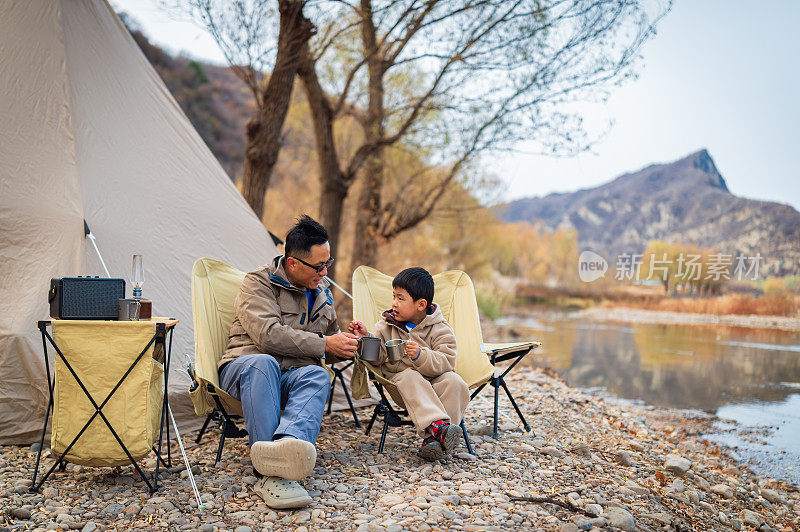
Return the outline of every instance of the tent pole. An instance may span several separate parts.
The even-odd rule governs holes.
[[[102,257],[99,250],[98,246],[97,246],[95,237],[90,230],[85,220],[84,221],[84,225],[85,235],[89,238],[92,243],[105,272],[107,277],[110,278],[110,274]]]
[[[179,445],[180,449],[186,468],[189,480],[195,496],[199,511],[202,512],[206,506],[203,502],[200,496],[196,482],[193,475],[191,465],[188,460],[182,440],[182,438],[178,430],[178,427],[173,414],[169,405],[167,405],[170,417]],[[166,445],[170,445],[168,441]]]
[[[341,291],[348,297],[352,300],[353,296],[345,290],[339,285],[330,278],[327,276],[323,277],[326,279]]]

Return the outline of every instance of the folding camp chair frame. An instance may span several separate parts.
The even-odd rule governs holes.
[[[515,410],[523,425],[526,432],[531,430],[514,398],[509,390],[504,377],[529,353],[535,348],[540,346],[541,344],[536,342],[505,348],[492,349],[489,352],[491,364],[496,367],[497,363],[514,360],[499,376],[492,375],[490,380],[479,386],[470,394],[470,401],[486,386],[490,385],[494,387],[493,416],[493,428],[492,437],[498,440],[499,391],[501,386]]]
[[[498,439],[499,393],[500,387],[504,390],[516,413],[522,422],[526,432],[530,432],[531,428],[510,391],[504,378],[530,352],[541,345],[538,341],[525,344],[503,348],[493,349],[488,352],[492,366],[496,366],[499,362],[514,361],[498,376],[492,375],[489,380],[478,386],[470,395],[470,401],[476,397],[488,384],[494,387],[492,438]],[[370,370],[369,377],[378,390],[381,400],[375,407],[372,417],[364,434],[368,435],[377,417],[383,413],[384,421],[378,453],[382,453],[388,426],[400,426],[412,423],[399,417],[408,415],[407,410],[397,410],[392,407],[383,390],[383,386],[375,378],[374,374]],[[470,454],[474,454],[464,423],[463,418],[460,424],[464,439]]]
[[[488,383],[495,388],[493,411],[493,438],[498,439],[499,389],[503,388],[527,432],[530,428],[506,383],[505,377],[526,355],[542,344],[536,341],[498,344],[484,344],[481,331],[479,311],[472,281],[464,271],[453,270],[433,275],[435,287],[440,281],[445,292],[439,292],[444,315],[453,328],[457,338],[459,357],[456,362],[456,372],[462,376],[470,389],[470,400],[477,396]],[[380,294],[388,294],[391,278],[377,269],[361,265],[353,271],[354,317],[362,321],[379,319],[381,308],[387,308],[390,299],[384,298],[379,304]],[[511,365],[498,374],[497,363],[511,361]],[[384,410],[375,411],[373,419],[382,414],[387,415]],[[387,407],[388,402],[382,393],[383,409]],[[453,313],[455,308],[462,309],[461,313]],[[372,374],[369,378],[374,381]],[[467,358],[464,362],[464,353]]]
[[[206,382],[206,387],[215,404],[213,410],[207,416],[195,440],[198,445],[213,420],[217,424],[221,433],[214,464],[217,465],[220,460],[226,438],[242,438],[248,435],[247,430],[239,428],[235,421],[242,420],[241,416],[228,413],[215,391],[215,385]],[[360,429],[361,424],[358,418],[353,404],[344,381],[343,371],[353,364],[352,360],[350,363],[342,368],[337,368],[332,365],[328,365],[334,373],[334,378],[332,379],[327,412],[331,413],[332,399],[337,377],[341,383],[356,425]]]
[[[48,404],[29,492],[36,493],[57,467],[62,471],[67,467],[65,457],[97,416],[101,418],[119,444],[138,473],[147,486],[150,493],[154,493],[158,488],[159,465],[163,462],[166,467],[171,467],[169,424],[165,423],[168,406],[168,394],[169,372],[171,357],[172,339],[175,323],[156,322],[156,332],[99,406],[57,345],[47,329],[51,322],[47,320],[36,322],[41,333],[49,395]],[[153,446],[157,458],[154,475],[151,483],[108,420],[102,410],[134,368],[153,344],[159,344],[166,347],[164,375],[164,394],[162,403],[159,436],[157,449]],[[43,476],[37,485],[36,481],[48,422],[53,407],[54,376],[51,378],[47,347],[48,341],[54,349],[95,409],[94,413],[48,471]],[[161,453],[165,424],[167,440],[167,462],[163,460]]]
[[[334,365],[338,363],[338,361],[327,365],[333,371],[334,375],[331,384],[327,408],[327,414],[331,414],[333,397],[334,392],[337,380],[338,379],[341,384],[345,396],[354,419],[355,426],[360,429],[361,423],[358,418],[355,408],[345,382],[343,372],[354,364],[354,360],[350,360],[343,368],[338,368]]]
[[[383,415],[383,424],[378,451],[378,454],[382,454],[389,425],[390,426],[399,427],[409,425],[414,425],[412,421],[402,418],[409,415],[408,410],[398,410],[393,407],[385,394],[383,385],[376,379],[373,371],[368,371],[369,379],[375,386],[378,391],[381,400],[376,404],[371,419],[366,428],[365,435],[369,435],[374,423],[379,415]],[[469,453],[474,454],[464,423],[463,418],[459,425],[462,431],[463,437]]]
[[[241,419],[241,416],[228,413],[216,393],[216,389],[213,384],[207,382],[206,386],[209,393],[214,400],[216,406],[207,416],[195,440],[196,443],[199,444],[211,421],[215,421],[218,425],[221,434],[214,464],[216,466],[220,460],[226,438],[240,438],[245,437],[249,434],[246,429],[240,429],[234,420]]]

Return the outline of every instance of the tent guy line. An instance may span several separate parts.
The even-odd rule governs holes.
[[[107,267],[103,259],[96,242],[96,238],[91,231],[84,218],[84,228],[85,236],[89,238],[93,245],[98,257],[107,277],[110,278],[111,276]]]

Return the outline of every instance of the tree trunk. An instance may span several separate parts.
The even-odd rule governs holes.
[[[281,142],[280,135],[285,118],[287,114],[301,51],[312,35],[313,26],[304,16],[302,12],[305,0],[279,0],[280,21],[277,52],[275,66],[261,95],[257,110],[247,125],[247,145],[243,169],[242,194],[260,220],[263,216],[265,194],[268,188],[272,172],[278,158]]]
[[[323,185],[323,188],[319,204],[321,222],[328,232],[331,254],[334,258],[338,256],[338,244],[340,240],[344,201],[349,190],[333,185],[332,187],[330,182],[326,181]],[[329,269],[329,276],[335,279],[335,267]]]
[[[352,263],[353,267],[360,265],[377,266],[377,254],[379,238],[378,231],[380,219],[381,193],[382,176],[383,168],[381,150],[365,163],[362,170],[363,181],[359,197],[354,234]]]
[[[352,266],[363,265],[376,266],[381,208],[381,192],[384,170],[383,149],[379,143],[384,137],[384,90],[383,79],[385,68],[382,55],[379,53],[370,0],[361,0],[361,35],[365,54],[368,59],[368,106],[362,125],[364,132],[365,144],[374,146],[360,171],[363,178],[363,182],[359,197],[354,238]]]
[[[347,179],[340,167],[333,131],[333,113],[330,103],[319,82],[315,69],[315,63],[312,57],[307,42],[303,48],[298,69],[311,111],[319,170],[319,178],[321,193],[319,207],[321,222],[328,231],[332,257],[337,255],[340,238],[343,206],[353,179]],[[331,268],[328,275],[335,279],[335,268]]]

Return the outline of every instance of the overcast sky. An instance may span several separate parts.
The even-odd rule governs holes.
[[[734,195],[787,203],[800,210],[800,101],[798,97],[800,44],[794,28],[800,17],[800,0],[766,0],[756,3],[739,0],[677,0],[671,13],[661,22],[657,35],[645,46],[639,78],[614,91],[608,103],[586,109],[586,120],[592,125],[614,120],[608,135],[589,152],[572,158],[552,158],[521,153],[494,162],[494,169],[508,184],[507,199],[590,188],[653,163],[673,161],[702,148],[707,148]],[[170,17],[157,7],[157,0],[110,0],[113,6],[132,15],[152,41],[170,50],[222,64],[224,59],[211,38],[196,26]]]

